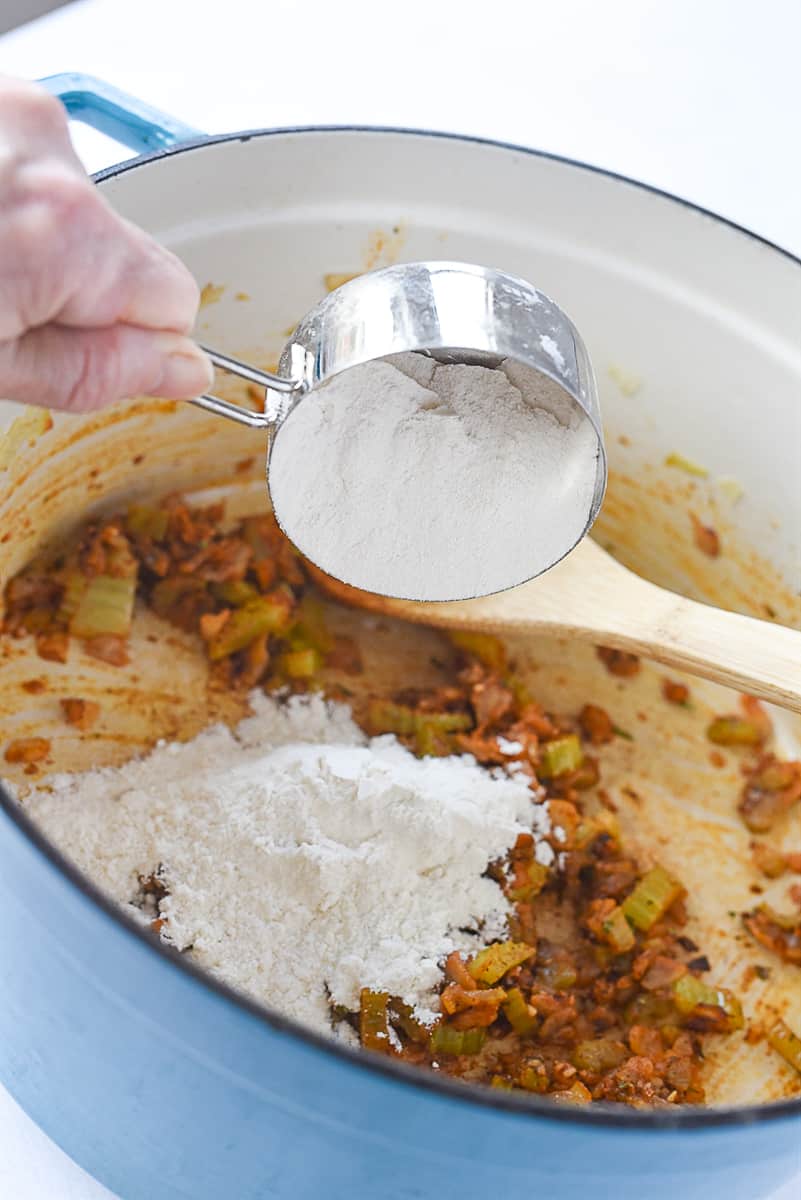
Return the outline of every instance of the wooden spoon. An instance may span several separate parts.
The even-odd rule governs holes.
[[[539,578],[513,589],[474,600],[430,603],[396,600],[355,589],[336,580],[308,564],[315,580],[333,598],[374,612],[443,629],[469,629],[490,632],[545,633],[572,638],[631,652],[753,695],[801,713],[801,632],[695,602],[648,582],[622,566],[593,541],[585,538],[565,559]]]

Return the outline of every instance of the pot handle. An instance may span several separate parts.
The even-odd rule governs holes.
[[[60,100],[71,117],[96,129],[140,154],[166,149],[176,144],[204,137],[202,132],[158,110],[96,77],[80,73],[63,73],[40,79],[39,83]]]

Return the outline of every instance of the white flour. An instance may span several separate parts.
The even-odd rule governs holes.
[[[350,584],[387,595],[430,600],[459,599],[512,587],[553,564],[579,539],[587,523],[593,495],[597,446],[592,428],[572,411],[556,387],[540,377],[535,388],[514,362],[494,371],[480,366],[442,365],[416,353],[360,365],[334,378],[297,406],[277,436],[270,461],[269,481],[275,512],[284,530],[305,555],[330,574]]]
[[[488,861],[503,854],[525,828],[548,833],[547,808],[533,803],[527,780],[489,774],[469,757],[418,760],[390,735],[368,740],[354,724],[347,708],[313,696],[281,702],[253,693],[253,714],[232,731],[217,725],[186,744],[161,744],[148,758],[80,775],[57,775],[25,798],[25,806],[53,841],[108,893],[125,906],[136,900],[140,878],[158,868],[169,895],[161,902],[162,936],[232,985],[322,1031],[331,1030],[329,1000],[356,1010],[361,986],[387,991],[414,1005],[425,1020],[434,1016],[441,960],[453,948],[472,950],[502,934],[508,906],[497,883],[483,877]],[[551,846],[540,840],[538,858],[553,861]]]

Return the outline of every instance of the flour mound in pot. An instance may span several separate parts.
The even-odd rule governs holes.
[[[369,739],[355,726],[348,708],[312,694],[279,700],[255,691],[251,697],[252,714],[232,730],[218,724],[185,744],[161,744],[147,757],[119,767],[54,777],[26,797],[25,806],[57,845],[122,906],[141,916],[141,881],[156,872],[166,894],[159,904],[160,936],[231,985],[321,1031],[331,1031],[331,1003],[357,1010],[361,987],[387,991],[414,1006],[421,1020],[437,1017],[442,958],[454,949],[472,952],[503,932],[509,906],[497,883],[484,876],[488,861],[504,854],[534,822],[538,857],[548,864],[554,853],[542,837],[550,829],[546,806],[534,805],[528,779],[482,769],[471,756],[417,759],[391,735]]]

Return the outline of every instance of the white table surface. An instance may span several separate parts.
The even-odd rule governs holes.
[[[801,2],[794,0],[627,0],[410,0],[388,6],[369,0],[217,0],[84,0],[0,38],[0,71],[33,78],[70,69],[94,73],[209,132],[269,125],[364,123],[440,128],[526,144],[611,168],[693,200],[801,255],[801,157],[798,150],[798,115],[801,110]],[[7,1200],[114,1200],[39,1132],[0,1086],[0,1196]],[[79,128],[75,141],[89,171],[124,157],[111,141]],[[769,1200],[800,1200],[800,1177]]]

